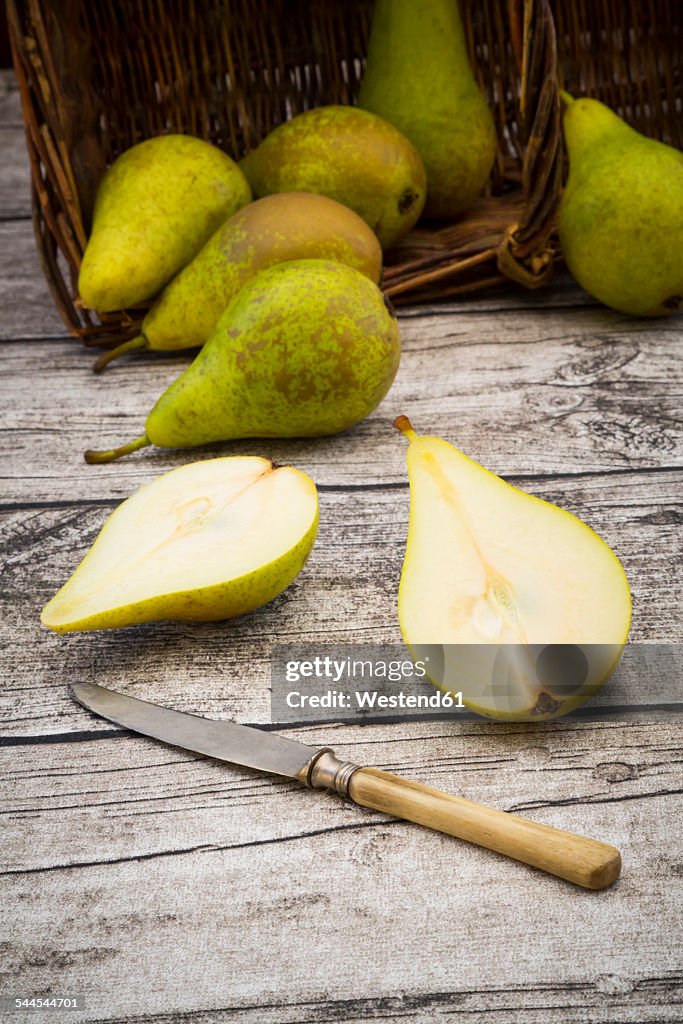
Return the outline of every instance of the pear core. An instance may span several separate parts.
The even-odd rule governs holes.
[[[303,566],[315,540],[318,518],[317,492],[314,483],[303,473],[291,467],[274,467],[268,460],[255,457],[228,457],[189,464],[161,476],[141,488],[109,517],[93,546],[70,579],[42,611],[41,622],[57,632],[116,627],[160,619],[217,620],[244,614],[270,601],[291,583]]]
[[[631,606],[628,584],[620,562],[600,537],[573,515],[511,486],[437,437],[418,437],[404,416],[395,423],[409,438],[408,463],[411,491],[410,527],[399,593],[399,621],[406,642],[415,657],[428,658],[427,671],[432,681],[450,691],[462,691],[464,702],[476,712],[492,717],[522,720],[556,717],[580,705],[604,683],[617,664],[629,630]]]

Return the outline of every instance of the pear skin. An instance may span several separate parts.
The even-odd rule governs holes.
[[[215,621],[243,615],[271,601],[293,581],[303,567],[315,541],[318,522],[318,504],[315,484],[303,473],[290,467],[275,467],[266,459],[251,457],[231,457],[188,464],[154,479],[121,504],[107,520],[93,545],[69,580],[43,609],[41,622],[58,633],[122,627],[159,620]]]
[[[308,437],[334,434],[350,428],[372,412],[388,392],[399,366],[400,336],[397,321],[378,287],[359,271],[341,263],[314,259],[289,261],[270,267],[251,278],[232,300],[212,335],[188,369],[162,395],[147,418],[145,435],[115,450],[85,453],[89,463],[107,462],[150,444],[166,448],[182,448],[249,437]]]
[[[425,170],[420,156],[411,142],[394,127],[370,112],[356,108],[332,105],[305,112],[275,128],[240,164],[256,197],[282,192],[315,192],[329,197],[353,209],[376,234],[383,249],[387,249],[412,228],[422,212],[426,195]]]
[[[618,663],[630,627],[631,603],[627,579],[617,556],[592,529],[568,512],[513,487],[440,438],[417,435],[403,415],[394,422],[410,441],[407,458],[411,499],[408,537],[398,596],[399,620],[404,638],[415,658],[427,661],[427,673],[435,684],[450,692],[461,692],[464,703],[477,713],[501,720],[532,721],[560,716],[580,706],[604,684]]]
[[[278,263],[294,259],[315,258],[335,260],[357,269],[375,283],[379,282],[382,266],[382,252],[377,238],[363,220],[349,208],[321,195],[309,193],[282,193],[268,196],[249,204],[222,224],[192,261],[168,284],[143,320],[141,337],[103,354],[94,366],[98,372],[123,351],[140,348],[167,351],[201,346],[206,342],[232,298],[247,281],[258,272]]]
[[[84,305],[99,312],[109,312],[126,308],[153,298],[176,273],[189,262],[223,221],[252,199],[248,183],[236,163],[215,146],[191,136],[170,134],[152,138],[134,146],[118,157],[105,174],[97,191],[91,233],[79,272],[79,294]]]
[[[683,307],[683,153],[635,131],[606,106],[593,98],[574,99],[563,93],[566,105],[563,122],[564,134],[569,157],[569,175],[559,211],[559,234],[563,255],[573,276],[593,297],[620,312],[643,316],[665,315]]]
[[[492,169],[497,149],[497,140],[493,116],[470,67],[457,0],[375,0],[367,63],[359,97],[360,106],[377,114],[395,126],[413,143],[423,159],[427,175],[428,194],[424,214],[430,218],[452,218],[467,209],[481,193]]]

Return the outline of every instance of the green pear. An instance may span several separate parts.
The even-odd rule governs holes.
[[[40,618],[45,626],[59,633],[120,627],[158,620],[220,620],[242,615],[267,603],[288,587],[302,569],[315,541],[318,522],[317,490],[311,478],[291,467],[276,467],[265,458],[235,457],[195,462],[171,471],[143,486],[113,512],[74,574],[45,607]]]
[[[103,354],[94,365],[97,373],[122,352],[140,348],[167,351],[201,346],[208,339],[230,301],[248,279],[269,266],[293,259],[316,258],[335,260],[356,268],[378,284],[382,267],[382,253],[377,238],[363,220],[350,209],[325,196],[308,193],[284,193],[268,196],[246,206],[221,225],[193,260],[169,283],[143,320],[141,336]]]
[[[569,175],[559,212],[559,234],[562,251],[572,276],[595,298],[618,311],[638,315],[664,315],[683,307],[683,153],[635,131],[605,105],[591,98],[575,99],[563,92],[566,105],[563,124],[569,159]]]
[[[250,187],[236,163],[218,148],[197,138],[184,135],[162,135],[137,144],[119,156],[105,174],[97,191],[91,232],[79,273],[79,291],[82,303],[100,313],[118,310],[152,299],[174,275],[191,260],[219,225],[251,199]]]
[[[412,228],[423,209],[426,193],[425,168],[414,146],[394,127],[368,111],[344,106],[326,106],[302,113],[274,129],[241,163],[255,196],[260,197],[271,193],[305,191],[323,194],[351,208],[373,229],[383,248],[388,248]]]
[[[360,106],[377,114],[397,127],[417,147],[426,168],[428,193],[425,215],[432,218],[451,218],[466,210],[482,192],[491,171],[497,150],[497,139],[493,116],[470,68],[463,29],[456,0],[375,0],[367,63],[359,95]]]
[[[631,612],[630,592],[625,573],[615,554],[595,532],[573,515],[511,486],[438,437],[418,436],[403,415],[394,422],[410,441],[407,457],[411,496],[408,538],[398,597],[399,620],[403,636],[415,658],[425,662],[427,673],[438,686],[452,693],[461,693],[464,704],[484,716],[520,721],[558,717],[581,705],[606,682],[618,662],[629,631]]]
[[[295,260],[273,266],[250,278],[227,308],[213,334],[187,370],[165,392],[148,415],[145,435],[119,448],[103,452],[85,452],[89,463],[108,462],[150,444],[166,448],[181,448],[247,437],[292,437],[330,435],[347,429],[366,417],[389,391],[401,359],[398,323],[377,286],[358,270],[340,263],[322,260]]]

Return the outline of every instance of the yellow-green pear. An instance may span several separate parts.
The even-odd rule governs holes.
[[[605,105],[591,98],[575,99],[563,92],[566,105],[563,120],[564,135],[569,157],[569,175],[559,211],[559,235],[563,254],[570,271],[580,285],[601,302],[623,313],[648,316],[663,315],[683,308],[683,152],[637,133]]]
[[[367,63],[359,97],[360,106],[377,114],[397,127],[417,147],[426,168],[428,193],[425,215],[432,218],[451,218],[466,210],[482,192],[493,166],[497,148],[497,139],[493,117],[486,100],[474,77],[469,61],[457,0],[375,0]]]
[[[333,105],[307,111],[278,126],[240,163],[257,198],[272,193],[305,191],[325,195],[351,208],[371,227],[386,250],[413,227],[422,212],[426,195],[425,169],[420,156],[411,142],[392,125],[368,111],[350,107]]]
[[[282,193],[265,197],[243,208],[222,224],[192,261],[166,287],[143,320],[141,335],[102,355],[94,365],[97,373],[121,353],[140,348],[167,351],[201,346],[208,339],[230,301],[248,279],[261,270],[284,261],[306,258],[332,259],[354,267],[378,284],[381,275],[382,253],[376,236],[362,219],[349,208],[324,196],[311,193]]]
[[[93,545],[70,579],[42,610],[41,623],[58,633],[120,627],[158,620],[219,620],[239,616],[266,604],[288,587],[302,569],[316,539],[319,505],[315,485],[307,475],[291,467],[276,467],[265,458],[233,457],[190,463],[154,479],[121,504],[107,520]]]
[[[134,146],[119,156],[105,174],[97,190],[91,233],[79,272],[79,294],[84,305],[101,313],[119,310],[152,299],[176,273],[189,262],[223,221],[251,200],[249,185],[237,164],[218,148],[200,139],[186,135],[169,134],[149,139]]]
[[[338,262],[309,259],[276,264],[251,278],[232,300],[212,335],[188,369],[163,394],[147,417],[145,435],[119,448],[84,455],[89,463],[108,462],[150,444],[168,448],[181,448],[248,437],[292,437],[330,435],[347,429],[366,417],[388,392],[397,371],[400,357],[400,337],[397,321],[378,287],[358,270]]]
[[[526,721],[557,717],[581,705],[602,686],[618,663],[629,629],[631,613],[630,593],[625,573],[615,554],[596,533],[572,514],[509,485],[438,437],[417,435],[403,415],[395,423],[410,441],[407,457],[411,496],[408,538],[398,597],[399,620],[403,636],[415,658],[426,662],[426,672],[435,684],[452,693],[461,693],[465,706],[492,718]]]

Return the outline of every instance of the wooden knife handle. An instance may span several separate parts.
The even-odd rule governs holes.
[[[604,889],[618,878],[621,868],[621,856],[616,848],[608,844],[542,824],[422,785],[374,768],[362,768],[350,762],[343,762],[328,748],[323,748],[307,767],[301,781],[317,788],[333,789],[362,806],[408,820],[500,853],[589,889]]]
[[[360,768],[351,774],[348,784],[348,795],[357,804],[423,825],[505,855],[589,889],[602,889],[612,884],[620,874],[621,856],[616,848],[608,844],[568,832],[442,792],[374,768]]]

